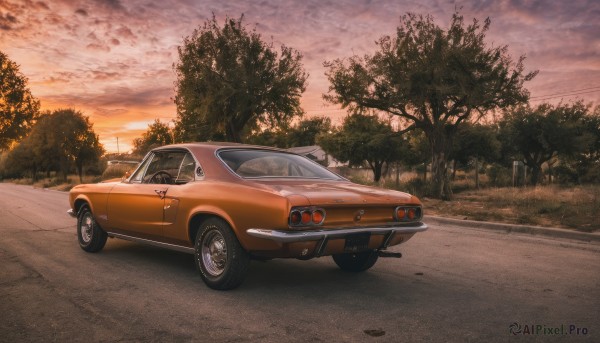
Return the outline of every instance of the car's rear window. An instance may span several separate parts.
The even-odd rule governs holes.
[[[218,151],[218,155],[225,164],[235,173],[241,177],[246,178],[303,178],[326,179],[340,179],[340,177],[326,169],[326,168],[311,161],[304,157],[289,153],[273,151],[252,149],[235,149]]]

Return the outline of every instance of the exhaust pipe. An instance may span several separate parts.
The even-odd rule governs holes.
[[[402,256],[403,255],[399,252],[395,252],[381,251],[382,250],[378,251],[378,255],[379,257],[390,258],[401,258]]]

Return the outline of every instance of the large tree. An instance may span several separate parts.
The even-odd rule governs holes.
[[[454,13],[449,28],[445,30],[435,24],[432,17],[409,13],[402,17],[395,36],[384,36],[377,41],[378,49],[373,55],[353,56],[346,61],[341,59],[325,62],[326,74],[330,82],[329,93],[324,96],[326,100],[353,109],[373,109],[396,115],[405,121],[407,130],[417,129],[424,130],[432,151],[432,167],[434,195],[447,200],[452,196],[446,167],[453,137],[458,125],[467,120],[476,121],[490,111],[527,101],[529,93],[523,86],[524,81],[532,80],[536,72],[524,74],[523,55],[514,63],[507,51],[507,46],[488,46],[484,40],[491,21],[487,18],[482,25],[477,19],[467,26],[459,13]]]
[[[511,157],[515,159],[523,159],[525,164],[531,169],[531,183],[535,185],[542,180],[542,165],[557,157],[568,158],[579,152],[585,151],[589,144],[589,137],[586,133],[584,120],[588,114],[588,107],[581,102],[571,104],[560,104],[556,106],[549,104],[541,104],[534,108],[527,106],[521,106],[506,114],[500,124],[500,137],[503,143],[505,151],[513,152]]]
[[[177,107],[176,133],[179,140],[185,141],[223,139],[240,143],[245,135],[260,124],[272,127],[287,122],[291,118],[302,114],[299,102],[301,95],[305,89],[307,76],[301,63],[301,54],[295,50],[282,45],[278,54],[272,44],[263,41],[261,35],[254,30],[248,30],[243,23],[243,16],[236,20],[227,17],[223,26],[219,25],[214,17],[183,40],[183,45],[179,47],[179,62],[173,66],[177,74],[175,102]]]
[[[402,145],[402,139],[393,131],[389,122],[381,120],[375,115],[368,115],[357,113],[347,116],[344,120],[341,127],[333,129],[331,133],[323,134],[318,137],[318,144],[328,153],[340,162],[348,162],[350,166],[362,166],[367,165],[373,172],[375,182],[379,181],[382,175],[384,165],[386,165],[399,159]]]
[[[19,140],[27,134],[31,128],[38,114],[40,105],[38,100],[33,97],[27,85],[27,79],[19,70],[19,66],[8,58],[7,55],[0,51],[0,151],[8,148],[12,142]]]
[[[153,123],[148,125],[147,131],[143,133],[141,138],[137,138],[133,140],[134,149],[133,153],[137,155],[145,155],[147,152],[156,147],[173,143],[173,136],[172,132],[167,123],[162,123],[159,119],[155,119]]]

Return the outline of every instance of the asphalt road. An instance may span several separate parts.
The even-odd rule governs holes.
[[[252,262],[249,276],[238,290],[223,292],[207,289],[196,272],[192,256],[114,239],[109,240],[104,250],[96,254],[84,253],[77,244],[75,220],[66,216],[68,194],[0,183],[0,342],[81,342],[85,341],[156,342],[179,341],[222,342],[445,342],[600,341],[600,248],[598,244],[564,241],[451,226],[434,226],[393,250],[404,253],[403,259],[380,259],[376,266],[366,273],[352,274],[340,271],[329,257],[307,261],[287,260]],[[521,334],[512,335],[508,327],[515,322],[520,328]]]

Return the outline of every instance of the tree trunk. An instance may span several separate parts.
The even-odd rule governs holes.
[[[456,160],[454,160],[452,161],[453,165],[453,169],[452,173],[451,180],[454,181],[456,176]]]
[[[378,163],[374,163],[372,168],[374,175],[374,182],[378,183],[380,179],[382,174],[382,164]]]
[[[77,163],[77,169],[79,177],[80,183],[83,183],[83,177],[82,179],[83,173],[83,164],[81,163]]]
[[[447,201],[451,200],[452,196],[450,181],[448,173],[448,154],[451,144],[447,136],[448,134],[443,127],[435,128],[427,134],[432,152],[432,157],[431,172],[432,176],[431,180],[432,192],[432,196]]]
[[[238,129],[236,127],[234,121],[233,123],[233,119],[229,119],[226,126],[226,135],[227,139],[231,142],[242,143],[240,133]]]
[[[476,155],[475,160],[475,183],[476,189],[480,189],[479,180],[479,167],[478,158]]]
[[[533,165],[532,167],[531,165],[531,184],[534,186],[538,184],[540,180],[541,170],[541,166],[537,165]]]
[[[33,182],[37,182],[38,180],[38,171],[36,166],[35,165],[32,167],[32,171],[33,177],[32,176]]]
[[[443,152],[437,151],[432,154],[432,178],[433,196],[440,199],[450,201],[452,196],[451,192],[449,176],[447,172],[447,155]]]
[[[396,175],[395,183],[396,185],[396,189],[399,189],[400,187],[400,162],[396,162],[396,171],[395,169]]]

